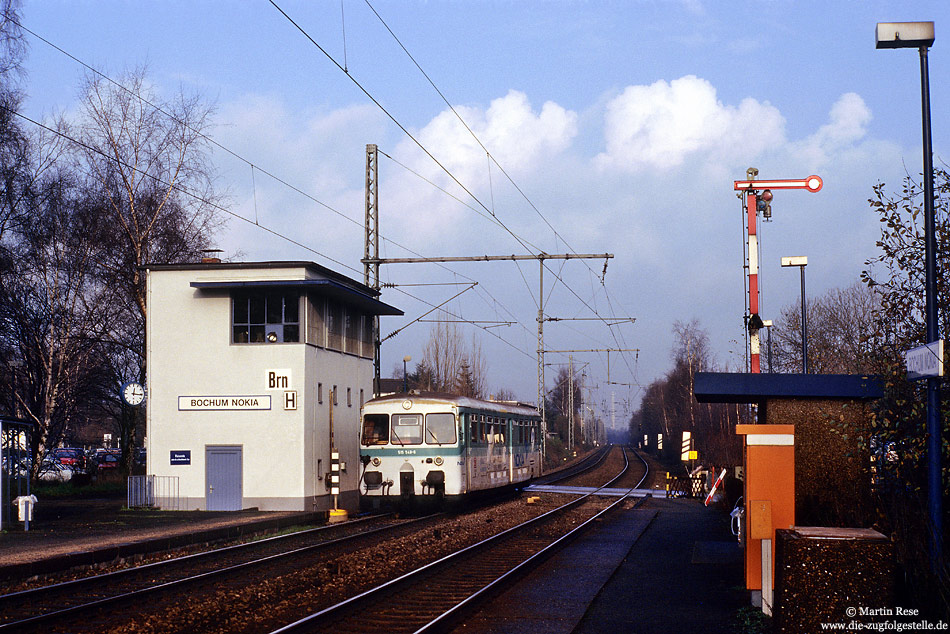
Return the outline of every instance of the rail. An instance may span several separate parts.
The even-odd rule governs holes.
[[[404,596],[401,590],[453,565],[466,561],[472,555],[496,546],[517,535],[524,535],[528,530],[580,506],[594,498],[594,494],[587,494],[529,520],[418,568],[352,597],[275,630],[270,634],[286,634],[315,631],[327,631],[331,624],[354,614],[363,619],[368,606],[381,603],[382,597],[397,594]],[[540,549],[440,613],[416,632],[443,631],[450,622],[456,621],[489,593],[531,568],[589,528],[607,513],[618,508],[628,498],[624,496],[593,515],[571,530]],[[629,468],[629,460],[624,450],[624,469],[602,487],[608,487],[624,476]],[[630,491],[639,487],[649,474],[649,465],[640,458],[644,465],[644,475]],[[446,579],[458,579],[462,575],[445,575]],[[606,457],[602,454],[595,463],[599,463]],[[338,629],[338,625],[332,625],[333,629]]]
[[[36,628],[65,617],[78,615],[122,601],[141,598],[159,591],[164,591],[197,581],[209,579],[286,559],[297,558],[304,554],[317,552],[343,543],[429,520],[434,516],[422,517],[374,528],[300,547],[285,549],[263,556],[255,556],[254,552],[316,535],[326,532],[333,533],[362,526],[381,517],[373,516],[341,524],[329,525],[197,553],[144,565],[0,595],[0,615],[8,617],[16,612],[25,603],[29,605],[50,600],[50,596],[62,596],[64,601],[85,594],[101,596],[87,602],[80,598],[80,603],[0,624],[0,631],[22,631],[26,628]],[[197,563],[236,554],[241,555],[249,554],[250,559],[222,567],[212,566],[206,571],[157,582],[149,581],[136,588],[101,597],[104,589],[124,583],[134,584],[136,575],[150,579],[174,570],[174,566],[182,566],[191,572]]]

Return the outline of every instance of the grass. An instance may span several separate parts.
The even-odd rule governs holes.
[[[764,614],[761,609],[753,606],[745,606],[736,611],[736,625],[735,630],[736,634],[767,634],[772,632],[772,619]]]
[[[41,482],[31,485],[31,493],[39,498],[54,499],[114,497],[124,497],[127,492],[127,483],[121,480],[98,482],[85,485],[76,485],[71,482],[61,483],[51,483]]]

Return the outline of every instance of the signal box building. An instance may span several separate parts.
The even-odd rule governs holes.
[[[262,510],[322,511],[331,508],[331,450],[339,453],[339,509],[358,509],[360,405],[372,396],[374,365],[373,321],[377,315],[402,315],[401,311],[379,301],[377,291],[312,262],[213,263],[147,266],[147,463],[149,475],[176,477],[180,509],[233,510],[256,507]]]

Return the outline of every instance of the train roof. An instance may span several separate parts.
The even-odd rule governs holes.
[[[398,393],[379,396],[365,402],[364,406],[391,403],[401,403],[406,400],[423,403],[450,403],[459,407],[488,410],[502,413],[538,417],[538,411],[533,405],[510,401],[490,401],[455,394],[440,392],[413,391],[408,393]]]

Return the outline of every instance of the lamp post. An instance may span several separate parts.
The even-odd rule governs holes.
[[[404,366],[404,383],[403,387],[404,389],[404,393],[408,393],[407,370],[407,363],[412,360],[410,355],[406,355],[403,360]]]
[[[926,344],[938,341],[935,220],[934,207],[932,143],[929,84],[928,51],[934,40],[934,22],[905,22],[901,23],[877,23],[876,28],[876,48],[918,48],[920,57],[924,192],[925,239]],[[931,376],[927,378],[928,507],[932,533],[930,537],[932,560],[936,566],[942,557],[942,515],[941,440],[939,377]]]
[[[801,322],[802,352],[802,374],[808,374],[807,353],[807,330],[805,280],[805,268],[807,264],[807,256],[782,257],[781,262],[781,267],[790,267],[799,266],[801,273]]]

